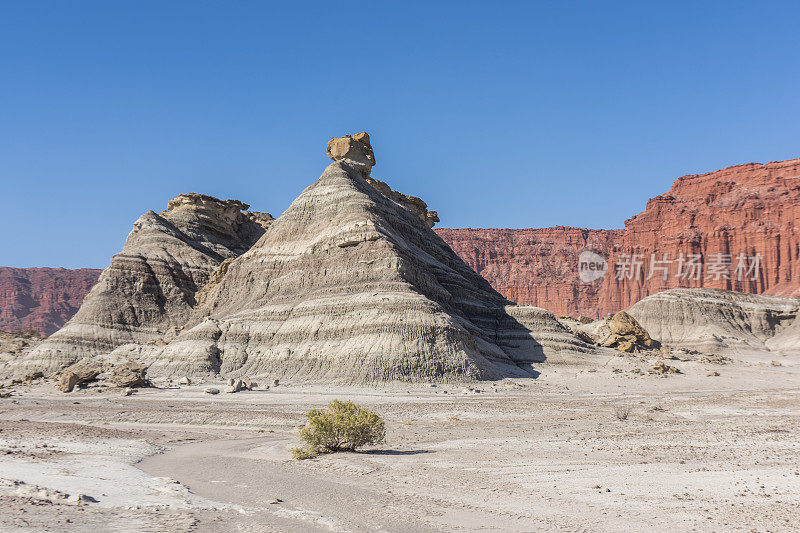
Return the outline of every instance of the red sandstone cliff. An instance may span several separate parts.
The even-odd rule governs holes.
[[[598,299],[599,283],[581,283],[576,268],[580,251],[588,248],[607,258],[613,251],[613,244],[620,236],[623,230],[594,230],[566,227],[533,229],[434,229],[464,261],[491,283],[493,287],[512,301],[540,306],[558,314],[596,316],[599,304]]]
[[[508,230],[437,229],[439,233],[464,260],[491,282],[494,287],[513,301],[540,306],[559,314],[602,316],[628,307],[649,294],[674,287],[708,287],[784,296],[800,294],[800,159],[779,162],[740,165],[701,175],[679,177],[668,192],[650,200],[645,211],[626,221],[624,230],[582,230],[571,228]],[[603,280],[583,284],[578,277],[576,255],[583,249],[593,250],[608,259],[610,270]],[[700,264],[693,271],[689,260]],[[622,267],[618,275],[614,275],[616,266]],[[652,253],[658,261],[651,266]]]
[[[61,268],[18,268],[0,267],[0,331],[14,331],[22,329],[34,329],[46,335],[56,332],[76,312],[84,297],[96,282],[101,270],[91,269],[70,270]]]

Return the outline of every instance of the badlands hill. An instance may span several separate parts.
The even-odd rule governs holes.
[[[244,204],[194,194],[178,196],[161,215],[149,211],[137,221],[121,253],[115,256],[71,322],[16,363],[14,373],[53,372],[84,358],[106,359],[114,364],[128,359],[149,366],[148,375],[261,375],[342,382],[441,381],[534,376],[533,363],[593,350],[561,325],[549,311],[511,304],[470,268],[430,229],[437,217],[420,199],[392,191],[386,184],[369,176],[375,159],[367,134],[330,140],[327,153],[334,161],[314,184],[304,190],[280,218],[244,211]]]
[[[121,252],[112,257],[110,266],[102,272],[97,283],[86,297],[77,313],[67,324],[26,357],[25,365],[34,371],[48,372],[59,369],[81,358],[109,352],[121,345],[133,343],[161,342],[175,336],[196,303],[195,294],[206,284],[222,263],[243,253],[261,236],[272,221],[270,214],[246,212],[248,206],[236,200],[223,201],[204,195],[192,193],[181,195],[170,201],[166,210],[159,214],[149,210],[136,221]]]
[[[762,351],[791,351],[800,350],[800,298],[757,295],[718,289],[671,289],[647,297],[633,305],[628,311],[655,340],[674,348],[681,348],[713,353],[732,353]]]

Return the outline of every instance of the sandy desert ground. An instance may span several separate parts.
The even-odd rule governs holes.
[[[465,393],[462,386],[323,387],[288,383],[262,390],[212,396],[203,392],[208,383],[180,387],[166,383],[125,396],[115,389],[88,388],[64,395],[50,382],[15,387],[12,396],[0,400],[0,531],[785,531],[797,530],[800,523],[800,356],[731,356],[730,361],[667,360],[684,373],[665,376],[647,374],[655,360],[631,356],[598,356],[578,364],[545,364],[538,380],[508,380],[470,385],[482,391]],[[325,405],[332,398],[351,399],[385,415],[388,441],[381,448],[298,461],[289,458],[307,409]]]

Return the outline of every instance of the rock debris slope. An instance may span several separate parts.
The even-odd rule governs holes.
[[[430,229],[432,217],[426,209],[408,209],[388,187],[375,188],[369,175],[374,159],[368,137],[362,134],[330,141],[328,153],[334,159],[317,182],[307,188],[249,251],[229,264],[223,277],[207,287],[205,298],[189,320],[186,329],[165,347],[141,350],[141,358],[150,364],[150,375],[213,373],[265,375],[325,381],[358,382],[489,379],[535,375],[531,365],[561,352],[585,351],[591,349],[563,328],[549,312],[536,308],[514,307],[475,273]]]
[[[210,196],[191,193],[180,195],[169,202],[166,210],[159,214],[149,210],[136,221],[121,252],[112,257],[110,266],[102,272],[97,283],[86,297],[77,313],[67,324],[29,354],[22,362],[22,372],[32,369],[46,371],[58,370],[83,357],[104,354],[122,345],[151,343],[162,344],[174,337],[187,319],[195,303],[195,295],[224,261],[235,257],[246,251],[262,234],[273,218],[268,214],[243,211],[247,205],[235,200],[219,200]]]
[[[800,298],[784,298],[750,294],[718,289],[672,289],[649,296],[633,305],[628,312],[656,339],[669,346],[695,349],[710,352],[736,352],[758,350],[792,350],[800,348],[800,324],[797,320]]]

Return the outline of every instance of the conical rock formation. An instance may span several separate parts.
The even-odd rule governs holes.
[[[151,374],[215,372],[349,382],[492,379],[507,376],[531,376],[533,363],[543,361],[548,351],[587,349],[544,310],[536,309],[537,319],[548,327],[547,338],[541,341],[505,308],[509,303],[463,263],[429,227],[423,218],[373,188],[365,179],[363,158],[354,164],[344,158],[331,164],[317,182],[304,191],[251,250],[229,264],[224,278],[214,286],[189,321],[189,327],[159,353],[150,352]]]
[[[178,198],[163,215],[149,214],[132,235],[74,319],[27,362],[54,369],[80,356],[100,354],[110,359],[136,360],[149,366],[148,377],[208,374],[242,375],[356,383],[395,381],[459,381],[534,376],[533,364],[549,358],[593,349],[566,330],[547,310],[512,305],[460,259],[430,228],[433,218],[425,205],[368,178],[375,159],[366,133],[331,140],[327,151],[333,160],[316,183],[307,188],[254,244],[243,238],[242,206],[226,204],[224,213],[201,217],[194,209],[206,206],[208,197]]]
[[[32,368],[47,372],[57,370],[85,357],[105,354],[122,345],[130,344],[165,343],[176,335],[187,319],[195,303],[195,295],[224,261],[244,253],[262,234],[273,218],[269,214],[244,212],[249,206],[235,200],[219,200],[210,196],[191,193],[180,195],[169,202],[167,210],[159,214],[149,210],[135,222],[122,250],[112,258],[110,266],[104,271],[76,314],[62,329],[55,333],[24,358],[14,373],[23,373]]]

